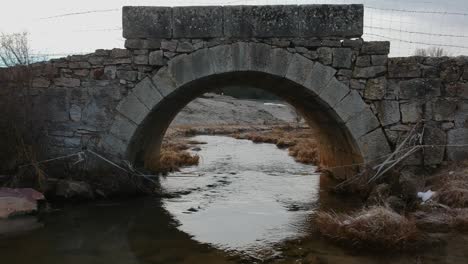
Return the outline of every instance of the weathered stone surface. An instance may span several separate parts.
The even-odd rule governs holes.
[[[360,149],[365,160],[369,160],[386,155],[390,153],[390,148],[388,144],[387,139],[383,133],[382,129],[379,128],[363,136],[357,140],[357,144],[359,145]]]
[[[38,78],[34,78],[32,84],[33,87],[36,88],[45,88],[49,87],[51,83],[48,79],[41,77]]]
[[[402,99],[429,98],[439,96],[441,93],[441,84],[440,80],[436,79],[410,79],[412,80],[407,80],[400,82],[400,90],[399,97]]]
[[[270,62],[267,66],[265,70],[267,72],[273,74],[277,76],[285,76],[288,70],[289,66],[290,63],[293,57],[293,55],[285,50],[283,49],[274,49],[271,51],[270,58]]]
[[[388,55],[372,55],[371,58],[372,65],[377,66],[386,66],[388,62]]]
[[[380,125],[378,120],[372,112],[369,107],[365,107],[363,111],[358,114],[357,114],[352,117],[346,122],[346,126],[349,130],[351,134],[354,138],[359,138],[362,136],[375,129]]]
[[[389,54],[390,48],[390,42],[388,41],[373,41],[369,42],[364,42],[361,49],[362,54],[375,55],[385,55]]]
[[[351,90],[334,108],[334,109],[343,122],[345,123],[352,117],[362,112],[366,107],[366,105],[362,98],[357,91],[353,90]]]
[[[138,65],[147,65],[148,63],[148,55],[138,55],[133,57],[133,62]]]
[[[168,68],[177,86],[181,86],[193,80],[194,80],[193,68],[191,67],[191,63],[192,59],[191,55],[187,55],[183,54],[178,56],[174,58],[168,62]]]
[[[453,121],[455,118],[455,114],[457,110],[457,106],[456,102],[453,101],[448,99],[438,99],[432,102],[432,111],[433,119],[436,121]]]
[[[121,101],[117,107],[116,110],[126,117],[131,120],[136,124],[140,124],[144,119],[148,113],[149,111],[147,107],[133,94],[129,94],[125,99]]]
[[[338,68],[349,68],[351,67],[352,59],[352,50],[348,48],[336,48],[334,49],[333,50],[333,67]]]
[[[167,50],[171,52],[175,52],[177,48],[178,44],[178,42],[174,40],[163,40],[161,43],[161,49],[163,50]]]
[[[353,77],[356,78],[373,78],[384,75],[387,71],[387,67],[383,66],[372,66],[370,67],[366,67],[362,68],[358,67],[355,67],[353,74]]]
[[[209,48],[209,51],[211,59],[212,66],[214,67],[216,73],[230,72],[234,70],[233,57],[233,50],[232,45],[220,45],[222,46],[212,47],[214,48]],[[281,51],[287,53],[287,52],[281,49]],[[275,66],[277,65],[273,66],[271,67],[277,67]]]
[[[400,121],[400,108],[399,103],[400,102],[396,101],[383,100],[383,101],[375,103],[376,107],[375,106],[378,115],[383,126],[391,125]]]
[[[445,90],[448,96],[459,97],[466,99],[468,99],[468,83],[464,83],[459,82],[455,83],[451,83],[447,84]]]
[[[189,42],[179,42],[177,47],[176,51],[182,53],[188,53],[193,51],[194,50],[193,45]]]
[[[344,39],[342,45],[344,47],[351,47],[351,48],[359,50],[361,47],[363,43],[363,40],[361,39]]]
[[[298,83],[299,84],[304,84],[314,65],[314,64],[315,63],[301,55],[297,54],[295,54],[292,59],[287,72],[286,77],[287,78]]]
[[[315,37],[328,37],[332,36],[351,37],[360,37],[363,33],[363,15],[364,11],[362,5],[298,5],[299,13],[300,36]]]
[[[189,7],[173,7],[173,38],[204,38],[223,37],[223,7],[219,6],[193,6]]]
[[[138,78],[138,73],[139,72],[135,71],[118,70],[116,73],[116,77],[123,80],[130,81],[136,81]]]
[[[330,81],[334,76],[336,72],[336,70],[331,67],[327,66],[324,66],[323,64],[316,62],[313,67],[304,84],[304,86],[309,88],[310,89],[315,92],[316,96],[317,95],[328,85]]]
[[[125,58],[129,58],[131,56],[131,52],[129,50],[123,49],[113,49],[111,52],[110,57],[114,59]]]
[[[151,79],[149,78],[145,78],[137,84],[133,90],[133,92],[138,99],[149,109],[153,109],[161,100],[162,99],[162,95],[158,92],[152,83]]]
[[[355,64],[358,67],[367,67],[371,66],[371,60],[369,55],[364,55],[366,56],[361,56],[357,57]]]
[[[417,60],[416,60],[412,58],[405,59],[403,60],[399,58],[390,58],[388,61],[388,74],[390,78],[416,78],[421,77],[422,73],[421,67]]]
[[[156,88],[163,97],[165,97],[172,93],[176,88],[176,84],[167,67],[165,67],[158,71],[158,72],[152,79],[153,83],[155,84]]]
[[[436,146],[425,148],[423,153],[424,165],[436,165],[442,163],[444,156],[445,150],[445,146],[447,142],[447,137],[446,133],[442,130],[434,126],[426,126],[424,130],[423,141],[424,145],[434,145]]]
[[[149,64],[155,66],[161,66],[165,65],[165,61],[163,56],[163,52],[162,50],[158,50],[158,51],[151,52],[149,55]]]
[[[63,77],[62,78],[58,78],[54,79],[54,83],[56,86],[71,87],[79,87],[81,83],[80,79],[71,78],[67,78]]]
[[[110,130],[110,133],[114,136],[126,142],[130,142],[130,141],[134,134],[137,128],[137,126],[125,117],[118,115],[117,114]]]
[[[331,65],[333,60],[333,56],[332,49],[327,47],[322,47],[317,50],[318,54],[319,61],[325,65]]]
[[[172,18],[172,8],[168,7],[137,7],[133,6],[131,7],[125,6],[122,11],[123,15],[123,37],[129,39],[136,39],[140,38],[145,39],[152,39],[171,38],[172,36],[173,23]]]
[[[326,87],[321,90],[319,94],[319,98],[323,101],[325,102],[325,104],[332,108],[337,104],[349,93],[350,89],[345,85],[339,81],[335,78],[332,78]]]
[[[384,76],[379,78],[371,79],[367,81],[366,87],[364,92],[364,96],[366,99],[373,100],[379,100],[383,99],[386,93],[387,84],[387,80]]]
[[[401,112],[402,120],[403,123],[415,123],[421,120],[423,116],[423,112],[421,104],[418,102],[407,102],[409,103],[404,103],[400,104],[400,108]]]
[[[125,48],[130,49],[145,49],[152,50],[159,49],[161,46],[161,40],[159,39],[149,39],[151,40],[143,39],[127,39],[125,42]]]
[[[447,155],[449,160],[456,161],[460,161],[468,159],[468,151],[465,145],[468,145],[468,128],[457,128],[459,129],[454,129],[447,132],[447,144],[452,146],[447,146]]]

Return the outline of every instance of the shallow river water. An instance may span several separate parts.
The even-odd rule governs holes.
[[[310,218],[314,211],[321,208],[343,211],[354,207],[357,203],[350,199],[338,199],[329,195],[325,188],[327,183],[315,171],[316,167],[297,163],[284,151],[271,144],[255,144],[249,141],[219,136],[197,136],[192,139],[204,142],[197,152],[201,158],[199,167],[186,168],[161,180],[162,187],[169,198],[140,198],[122,201],[108,201],[66,206],[42,218],[43,228],[17,236],[0,238],[0,263],[42,263],[46,264],[79,263],[125,264],[162,263],[261,263],[265,262],[294,263],[468,263],[467,237],[456,236],[447,245],[424,253],[400,255],[394,254],[387,255],[360,253],[340,248],[310,233]]]

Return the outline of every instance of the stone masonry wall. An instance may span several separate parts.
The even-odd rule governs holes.
[[[137,27],[133,33],[125,29],[126,17],[124,12],[124,35],[128,37],[124,49],[98,50],[93,54],[72,56],[31,65],[32,75],[29,92],[32,113],[37,122],[43,124],[40,128],[47,149],[44,158],[74,153],[84,148],[101,149],[102,141],[116,115],[116,108],[123,98],[134,91],[135,86],[146,77],[151,77],[174,57],[201,49],[238,42],[260,42],[298,54],[336,69],[336,78],[359,93],[377,117],[390,145],[394,147],[415,123],[423,119],[425,124],[424,143],[439,145],[468,144],[468,58],[426,58],[420,57],[388,58],[390,42],[367,42],[355,37],[356,33],[345,34],[332,30],[333,34],[311,37],[290,36],[284,37],[232,37],[224,35],[213,37],[174,37],[154,38],[144,34],[155,34],[156,28],[137,34],[143,27]],[[456,160],[468,158],[468,148],[448,147],[425,148],[408,160],[409,164],[437,165],[446,160]],[[0,110],[7,111],[6,102],[18,102],[18,108],[24,108],[24,90],[16,90],[11,79],[10,69],[0,69]],[[177,32],[177,26],[171,22],[167,25],[171,32]],[[4,128],[8,120],[2,119],[0,127]],[[328,29],[322,25],[320,30]],[[40,131],[29,131],[36,134]],[[351,27],[350,32],[356,31]]]

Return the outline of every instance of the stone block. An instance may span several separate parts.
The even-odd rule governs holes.
[[[388,55],[371,55],[371,59],[373,67],[374,66],[386,66],[388,63]]]
[[[422,105],[418,102],[409,102],[405,103],[400,103],[400,108],[402,120],[403,123],[416,123],[422,119],[423,117],[423,112]]]
[[[154,84],[159,92],[163,97],[166,97],[172,93],[176,88],[176,84],[167,67],[164,67],[158,71],[152,79]]]
[[[250,43],[249,48],[250,52],[251,64],[252,69],[255,69],[256,71],[265,72],[267,68],[270,63],[270,57],[272,53],[271,46],[265,44],[259,43]]]
[[[32,87],[37,88],[47,88],[49,87],[51,83],[50,80],[42,77],[37,77],[39,78],[34,78],[32,82]]]
[[[213,58],[211,57],[212,53],[207,49],[201,49],[191,54],[192,68],[194,79],[198,79],[206,77],[215,74],[216,70],[215,66],[213,64]]]
[[[335,111],[344,123],[346,123],[349,119],[355,115],[356,115],[363,111],[367,106],[358,92],[354,90],[352,90],[334,107]]]
[[[387,79],[384,77],[378,77],[380,78],[370,79],[368,80],[366,86],[364,93],[364,97],[367,99],[372,100],[379,100],[383,99],[386,93],[387,83]]]
[[[365,67],[363,68],[359,67],[355,67],[353,74],[353,77],[356,78],[373,78],[385,75],[387,71],[387,67],[383,66],[372,66],[370,67]]]
[[[432,102],[432,114],[433,120],[438,121],[454,121],[455,119],[455,115],[457,111],[457,102],[449,99],[437,99]]]
[[[212,62],[212,66],[215,68],[215,72],[218,73],[231,72],[234,70],[233,57],[233,52],[232,45],[221,45],[211,48],[209,48],[210,57]]]
[[[308,88],[314,92],[316,96],[317,95],[326,87],[334,76],[336,72],[337,71],[333,68],[328,66],[324,66],[323,64],[316,62],[313,67],[304,84],[304,86]]]
[[[299,19],[299,25],[300,29],[299,36],[310,37],[334,37],[332,36],[349,38],[362,36],[363,32],[363,20],[364,10],[363,5],[299,5],[297,15],[296,15]]]
[[[132,121],[136,124],[140,124],[142,122],[149,112],[149,109],[133,94],[129,94],[118,104],[117,108],[116,108],[118,112]]]
[[[91,64],[88,62],[70,62],[69,64],[69,68],[72,69],[87,69],[91,68]]]
[[[147,108],[151,110],[152,109],[162,100],[162,95],[157,90],[152,83],[151,79],[147,77],[138,83],[133,89],[133,93]]]
[[[366,55],[362,56],[358,56],[355,63],[355,66],[360,67],[367,67],[371,66],[371,62],[370,57],[369,55]]]
[[[298,54],[294,54],[290,63],[289,66],[286,76],[286,78],[295,82],[301,85],[303,85],[311,72],[314,65],[314,64],[315,63],[308,59],[303,56]]]
[[[62,77],[63,78],[58,78],[54,79],[54,83],[56,86],[71,87],[79,87],[81,82],[79,79],[72,78],[68,78]]]
[[[224,6],[224,31],[225,37],[244,38],[257,37],[261,38],[270,37],[292,37],[300,35],[299,33],[298,20],[298,6],[279,6]]]
[[[378,115],[383,126],[394,124],[399,122],[401,117],[400,110],[400,106],[398,101],[397,101],[381,100],[383,101],[375,102],[375,108]]]
[[[454,161],[462,161],[468,159],[468,148],[464,145],[468,145],[468,128],[459,128],[457,129],[453,129],[447,132],[447,144],[452,146],[447,146],[447,156],[449,160]]]
[[[265,71],[274,75],[279,76],[285,76],[288,70],[290,62],[292,61],[293,56],[294,55],[284,49],[272,49],[271,51],[270,58],[270,62],[266,67]]]
[[[361,39],[344,39],[342,45],[344,47],[349,47],[354,49],[355,50],[360,50],[361,46],[362,48],[363,40]]]
[[[318,97],[323,101],[325,102],[325,104],[331,108],[334,108],[336,104],[337,104],[349,93],[350,89],[344,84],[339,81],[335,78],[332,78],[326,87],[322,89]]]
[[[333,67],[338,68],[349,68],[351,67],[352,59],[352,50],[348,48],[336,48],[334,49],[333,50]]]
[[[443,162],[445,150],[445,146],[447,142],[447,136],[445,132],[437,127],[428,125],[424,128],[423,143],[425,145],[437,145],[432,147],[426,147],[423,152],[424,165],[437,165]]]
[[[183,53],[189,53],[193,51],[194,49],[193,45],[189,42],[179,42],[177,47],[176,52]]]
[[[407,58],[390,58],[388,61],[388,73],[390,78],[417,78],[421,77],[422,73],[421,66],[418,61],[411,57]]]
[[[233,66],[235,71],[247,71],[252,69],[251,65],[252,59],[250,51],[250,43],[246,42],[237,42],[233,44],[232,45],[232,54]]]
[[[354,139],[357,139],[380,126],[379,122],[375,116],[372,112],[369,107],[365,107],[363,111],[356,115],[352,117],[346,122],[346,126],[350,132]]]
[[[161,46],[161,40],[159,39],[127,39],[125,42],[125,47],[126,49],[145,50],[155,50],[160,48]]]
[[[370,161],[382,156],[390,154],[391,150],[387,140],[381,128],[379,128],[363,136],[356,141],[366,162],[370,162]]]
[[[110,54],[110,57],[113,59],[130,58],[131,56],[131,52],[129,50],[123,49],[113,49]]]
[[[325,65],[331,65],[333,61],[333,56],[332,49],[327,47],[322,47],[318,49],[317,49],[319,61]]]
[[[120,139],[126,142],[130,142],[137,128],[137,126],[126,118],[122,116],[118,115],[116,115],[113,123],[110,130],[110,133],[119,139]]]
[[[117,78],[127,81],[131,81],[132,82],[136,81],[138,78],[138,72],[136,71],[118,70],[116,73]]]
[[[173,38],[208,38],[223,37],[223,7],[219,6],[189,6],[185,7],[173,7]]]
[[[117,158],[124,158],[128,146],[127,142],[124,142],[124,141],[109,133],[110,134],[106,134],[100,146],[102,148],[103,152]]]
[[[162,50],[166,50],[171,52],[175,52],[177,48],[178,44],[178,41],[176,40],[163,40],[161,43],[161,48]]]
[[[138,56],[134,56],[133,59],[134,64],[139,65],[147,65],[148,63],[148,55],[136,55]]]
[[[410,100],[428,98],[440,96],[442,83],[439,79],[413,79],[400,82],[400,89],[399,98],[404,99],[408,99]]]
[[[390,42],[388,41],[371,41],[369,42],[364,42],[361,49],[361,54],[366,55],[388,55],[390,51]]]
[[[165,60],[163,56],[163,51],[161,50],[157,50],[159,51],[154,51],[149,54],[149,64],[153,66],[162,66],[166,64]]]
[[[462,77],[463,80],[468,80],[468,66],[465,66]]]
[[[138,7],[134,6],[130,7],[126,5],[123,9],[123,37],[127,39],[136,39],[140,38],[145,39],[156,39],[169,38],[173,37],[172,34],[173,27],[172,22],[172,8],[168,7],[146,7],[142,6]]]

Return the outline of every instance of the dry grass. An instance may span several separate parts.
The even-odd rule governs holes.
[[[258,131],[246,133],[237,133],[232,136],[238,139],[248,139],[255,143],[265,143],[274,144],[279,148],[289,148],[289,155],[293,157],[298,162],[308,164],[317,164],[319,160],[317,145],[312,132],[310,129],[295,129],[291,127],[284,127],[282,128],[278,128],[268,131]]]
[[[466,169],[466,164],[462,164],[461,167],[460,164],[456,166],[444,169],[434,176],[428,179],[428,184],[433,191],[434,189],[437,193],[437,197],[438,202],[453,208],[463,208],[468,207],[468,169]]]
[[[368,248],[376,250],[406,250],[415,248],[423,241],[423,236],[416,226],[415,222],[385,207],[373,207],[371,208],[362,210],[350,215],[346,214],[337,214],[321,212],[317,214],[316,223],[320,232],[323,236],[339,243],[359,248]]]
[[[182,167],[189,166],[198,165],[200,157],[198,155],[194,155],[187,151],[187,150],[191,148],[191,145],[204,144],[204,142],[192,141],[186,141],[178,139],[170,138],[166,139],[161,148],[159,155],[159,159],[151,159],[151,164],[146,164],[147,168],[155,172],[161,173],[165,173],[177,171]]]

